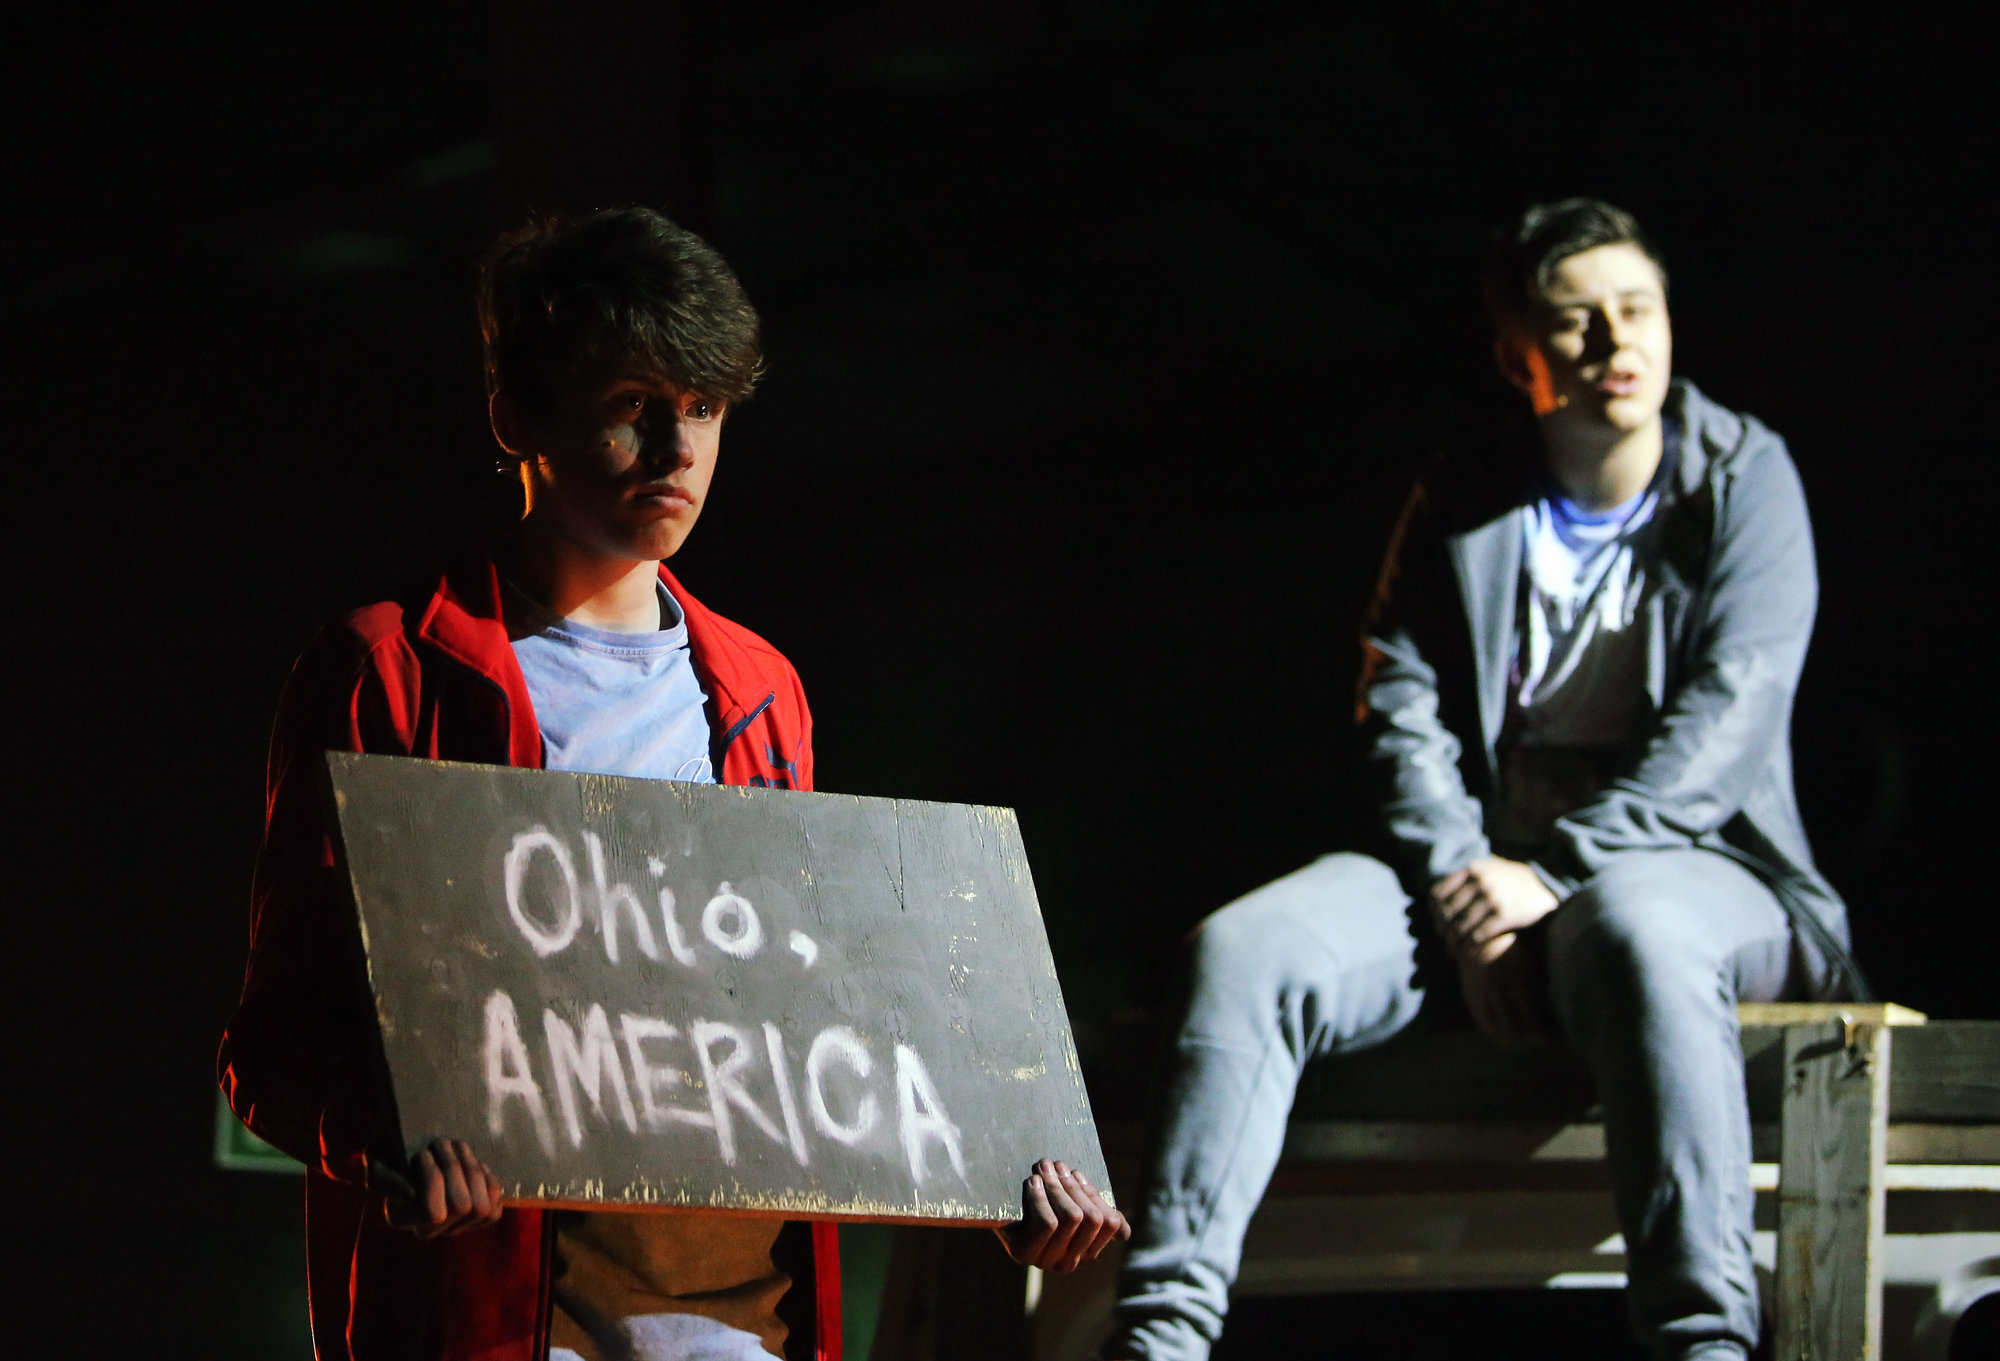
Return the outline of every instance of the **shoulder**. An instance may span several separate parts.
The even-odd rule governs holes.
[[[706,606],[663,565],[661,576],[683,609],[689,628],[690,644],[706,668],[717,674],[726,683],[757,679],[796,685],[796,671],[781,651],[758,633]]]
[[[1698,538],[1702,558],[1712,557],[1718,573],[1758,564],[1790,564],[1793,569],[1812,552],[1810,518],[1800,477],[1783,438],[1754,416],[1724,407],[1682,380],[1676,380],[1669,410],[1683,419],[1682,464],[1677,477],[1681,505],[1699,513],[1686,519],[1699,521]]]
[[[1682,429],[1682,483],[1746,479],[1757,482],[1796,483],[1796,472],[1785,440],[1775,431],[1753,415],[1722,406],[1685,379],[1675,379],[1668,401],[1668,412],[1679,419]]]
[[[320,628],[308,643],[295,664],[295,677],[331,683],[355,682],[372,673],[401,670],[404,662],[415,662],[409,626],[414,612],[402,601],[384,600],[347,610]]]

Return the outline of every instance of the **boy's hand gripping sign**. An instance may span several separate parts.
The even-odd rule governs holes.
[[[1108,1182],[1017,823],[1007,809],[631,779],[329,752],[333,795],[404,1145],[412,1153],[438,1136],[468,1140],[514,1199],[556,1205],[738,1211],[799,1217],[1002,1223],[1018,1218],[1021,1180],[1041,1157],[1060,1157],[1102,1187]]]

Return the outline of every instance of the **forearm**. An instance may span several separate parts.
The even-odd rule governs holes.
[[[309,1009],[313,999],[300,998],[307,1005],[247,997],[230,1020],[218,1057],[218,1078],[232,1109],[257,1136],[300,1161],[338,1179],[365,1185],[369,1156],[380,1153],[394,1128],[378,1063],[366,1036],[318,1021]]]

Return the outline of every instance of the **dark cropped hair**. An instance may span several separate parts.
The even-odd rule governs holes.
[[[582,218],[538,217],[498,239],[479,270],[478,303],[489,393],[507,392],[536,415],[546,415],[582,364],[622,357],[663,374],[679,388],[713,401],[739,403],[749,396],[763,371],[757,316],[725,261],[699,237],[647,208],[625,207],[598,211]]]
[[[1484,299],[1495,326],[1501,328],[1530,314],[1536,297],[1549,287],[1561,262],[1575,255],[1603,245],[1630,244],[1640,249],[1656,266],[1664,289],[1667,275],[1661,256],[1629,213],[1600,199],[1580,197],[1533,205],[1494,232],[1483,283]]]

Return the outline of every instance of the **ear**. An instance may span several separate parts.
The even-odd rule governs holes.
[[[489,422],[497,442],[508,457],[518,462],[524,462],[534,456],[527,450],[526,437],[528,426],[517,401],[504,390],[489,396]]]
[[[1494,338],[1492,352],[1496,368],[1505,381],[1525,393],[1530,391],[1532,380],[1528,361],[1524,351],[1532,348],[1532,342],[1518,330],[1511,327]]]
[[[1493,350],[1496,366],[1502,377],[1528,397],[1536,415],[1544,417],[1564,405],[1556,395],[1546,357],[1528,332],[1521,328],[1511,327],[1495,338]]]

